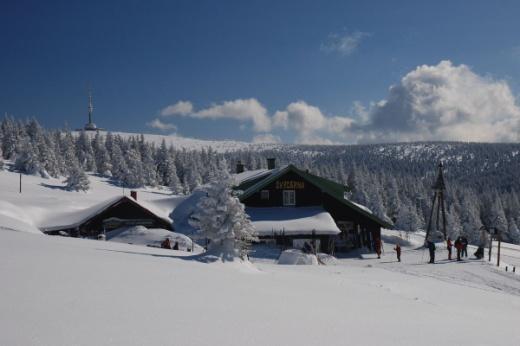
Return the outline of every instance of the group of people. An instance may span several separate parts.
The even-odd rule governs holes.
[[[469,243],[467,238],[464,236],[459,236],[455,241],[454,245],[457,252],[457,261],[461,261],[462,256],[463,257],[468,257],[467,248]],[[452,246],[453,246],[451,238],[448,238],[447,241],[448,259],[451,260],[452,258]]]
[[[468,257],[468,253],[467,250],[469,242],[465,236],[458,236],[454,243],[453,243],[451,238],[448,238],[446,242],[447,246],[448,254],[448,260],[452,260],[452,251],[453,245],[457,252],[457,261],[461,261],[463,257]],[[435,263],[435,253],[436,247],[434,241],[427,241],[427,246],[429,251],[430,259],[429,263]],[[477,252],[476,254],[475,254],[477,258],[482,258],[477,255]],[[482,252],[483,254],[483,249]]]
[[[375,243],[374,245],[378,259],[382,258],[381,257],[382,252],[384,252],[384,249],[382,240],[380,238],[376,238],[374,242]],[[398,241],[393,249],[396,253],[398,262],[401,262],[401,247]]]
[[[461,261],[463,257],[468,257],[468,252],[467,250],[469,242],[465,236],[458,236],[454,243],[452,242],[451,238],[447,238],[448,261],[452,259],[452,247],[454,246],[457,252],[457,261]],[[426,245],[429,251],[430,258],[429,263],[435,263],[435,256],[436,246],[433,241],[427,241]],[[401,246],[397,242],[393,250],[396,252],[398,262],[401,262]],[[479,247],[477,251],[475,252],[475,256],[480,260],[483,256],[483,247]],[[381,254],[381,241],[376,242],[376,252],[379,259]]]
[[[178,250],[179,250],[179,247],[178,242],[175,241],[173,244],[173,246],[169,237],[168,237],[164,239],[161,244],[161,248],[167,249]]]

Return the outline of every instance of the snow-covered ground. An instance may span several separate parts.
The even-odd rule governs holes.
[[[383,231],[384,251],[381,259],[370,253],[359,252],[332,258],[320,257],[320,262],[328,265],[278,265],[280,250],[266,245],[256,246],[251,253],[251,263],[201,263],[191,253],[144,246],[157,244],[165,235],[162,230],[126,229],[111,233],[106,241],[46,236],[38,233],[37,227],[51,216],[82,209],[122,193],[122,189],[99,177],[91,176],[92,192],[66,192],[61,181],[23,175],[23,193],[18,194],[18,174],[0,170],[0,345],[141,345],[145,344],[204,345],[304,345],[520,345],[520,334],[517,329],[520,313],[520,272],[511,273],[512,265],[520,265],[520,246],[502,243],[502,264],[499,269],[492,263],[473,259],[474,248],[469,250],[470,257],[462,262],[447,261],[447,251],[438,243],[437,264],[426,264],[429,255],[422,247],[424,234],[419,233],[408,236],[398,231]],[[167,216],[185,197],[171,196],[167,190],[139,188],[138,197]],[[397,240],[403,245],[402,262],[398,263],[392,248]]]
[[[0,230],[0,276],[2,280],[0,299],[0,345],[116,345],[170,344],[181,345],[334,345],[356,344],[371,345],[519,345],[518,320],[520,308],[520,276],[499,270],[483,261],[468,260],[461,263],[444,261],[445,251],[438,251],[439,264],[426,265],[426,255],[422,249],[416,251],[414,242],[403,249],[403,263],[397,263],[388,241],[381,261],[371,254],[339,259],[337,265],[317,266],[280,266],[271,261],[253,258],[253,264],[231,263],[202,263],[192,259],[187,252],[159,249],[127,244],[70,238],[39,236],[29,233]]]
[[[143,134],[147,142],[154,143],[158,146],[162,143],[163,139],[168,147],[172,145],[177,148],[184,148],[187,150],[198,150],[207,149],[210,147],[215,151],[223,153],[241,150],[265,150],[277,148],[283,146],[282,144],[268,143],[254,143],[232,140],[208,140],[185,137],[180,136],[176,134],[165,135],[147,134]],[[137,137],[142,135],[138,133],[116,132],[112,132],[113,135],[117,135],[123,138]],[[103,130],[100,134],[107,134]],[[94,135],[94,133],[87,133],[90,135]]]

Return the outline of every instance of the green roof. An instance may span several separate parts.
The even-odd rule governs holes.
[[[271,174],[258,181],[252,185],[247,182],[238,186],[236,190],[245,190],[239,197],[241,201],[243,201],[266,186],[275,181],[281,176],[291,171],[297,174],[317,187],[323,192],[327,194],[343,204],[353,209],[374,221],[381,226],[387,228],[391,228],[393,225],[381,219],[372,213],[345,198],[344,193],[351,190],[348,187],[338,183],[301,170],[292,165],[286,167],[275,171]]]

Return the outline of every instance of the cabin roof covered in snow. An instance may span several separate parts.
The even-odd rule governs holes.
[[[294,165],[291,164],[282,168],[266,171],[270,174],[259,175],[258,178],[247,180],[237,186],[235,190],[242,190],[243,192],[239,197],[241,201],[243,201],[252,195],[290,171],[295,173],[318,188],[324,193],[329,195],[341,203],[362,214],[369,218],[381,226],[387,228],[391,228],[392,225],[378,217],[367,208],[351,201],[345,196],[345,192],[351,191],[349,187],[296,168]],[[253,184],[248,183],[252,180]]]
[[[267,208],[247,207],[246,212],[249,216],[259,236],[266,236],[282,233],[286,235],[300,234],[335,235],[341,232],[337,226],[332,216],[321,207],[273,207]]]
[[[44,232],[67,229],[72,229],[78,227],[92,218],[96,216],[123,200],[135,204],[151,213],[161,219],[170,224],[172,224],[172,220],[167,217],[161,216],[159,212],[152,206],[144,202],[135,200],[126,196],[116,196],[93,205],[90,207],[84,209],[58,214],[53,214],[47,219],[41,222],[39,228]]]

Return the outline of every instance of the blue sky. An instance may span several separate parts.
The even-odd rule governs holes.
[[[47,127],[79,127],[86,121],[86,85],[91,83],[94,96],[94,118],[98,125],[114,131],[165,133],[175,132],[182,136],[213,139],[264,140],[309,143],[346,143],[421,140],[517,141],[520,115],[517,99],[520,92],[520,3],[513,1],[366,1],[91,1],[3,1],[0,5],[0,110],[21,118],[34,116]],[[183,100],[184,110],[163,111]]]

